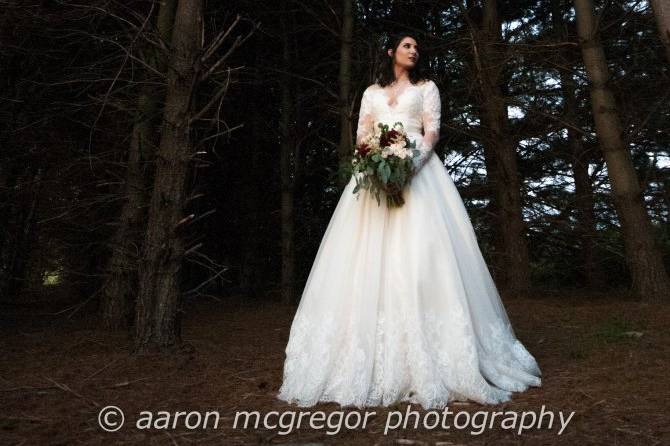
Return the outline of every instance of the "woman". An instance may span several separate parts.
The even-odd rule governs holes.
[[[421,404],[425,408],[442,408],[454,400],[471,400],[484,404],[494,404],[509,400],[512,392],[541,385],[540,371],[534,358],[515,337],[499,295],[479,249],[472,225],[456,188],[433,148],[439,137],[441,104],[438,88],[433,81],[423,79],[418,67],[419,51],[415,38],[404,34],[394,41],[387,50],[389,65],[376,84],[365,89],[360,108],[357,136],[359,142],[380,123],[402,122],[410,138],[416,141],[422,155],[414,158],[414,174],[411,183],[403,192],[405,204],[398,208],[388,208],[383,199],[381,206],[366,190],[358,197],[352,194],[356,179],[352,177],[342,194],[320,245],[291,328],[286,354],[283,382],[277,398],[303,407],[330,401],[346,406],[384,406],[403,401]]]

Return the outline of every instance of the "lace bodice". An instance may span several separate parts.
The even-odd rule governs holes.
[[[434,147],[439,139],[440,130],[441,104],[440,94],[437,86],[431,79],[407,86],[394,97],[390,97],[390,89],[385,89],[377,84],[370,85],[364,92],[361,101],[356,138],[357,144],[361,142],[372,132],[379,132],[378,123],[385,123],[391,126],[396,122],[402,122],[411,139],[416,140],[420,155],[413,158],[416,175],[432,156]]]
[[[384,89],[377,84],[371,85],[364,91],[361,102],[356,139],[359,144],[370,132],[379,131],[377,124],[381,122],[391,125],[398,121],[402,122],[408,133],[421,134],[423,129],[422,147],[417,147],[424,151],[432,150],[439,137],[441,110],[441,103],[440,94],[437,86],[431,79],[415,84],[410,84],[395,96],[391,98],[389,88]]]

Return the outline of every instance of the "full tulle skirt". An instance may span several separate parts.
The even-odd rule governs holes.
[[[449,402],[470,400],[483,404],[495,404],[509,400],[513,394],[541,384],[541,373],[536,361],[516,337],[477,242],[470,219],[454,183],[436,154],[432,153],[429,160],[403,192],[405,203],[401,208],[388,208],[382,196],[381,205],[365,190],[354,196],[355,178],[351,178],[341,196],[319,247],[290,330],[279,399],[305,407],[322,402],[336,402],[343,406],[385,406],[404,401],[420,404],[425,408],[444,408]]]

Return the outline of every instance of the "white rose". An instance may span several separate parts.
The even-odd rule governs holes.
[[[403,147],[397,143],[394,143],[390,145],[390,149],[391,151],[394,155],[398,155],[403,149]]]

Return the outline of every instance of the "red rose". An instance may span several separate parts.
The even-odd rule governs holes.
[[[367,144],[362,144],[357,147],[358,152],[361,157],[365,157],[367,154],[371,149]]]

